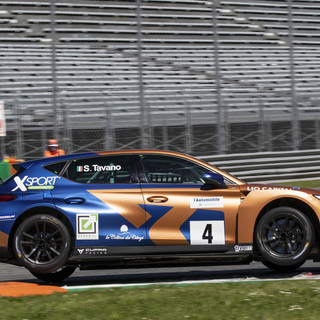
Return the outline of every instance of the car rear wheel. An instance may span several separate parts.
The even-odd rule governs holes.
[[[302,265],[308,257],[312,248],[315,238],[315,234],[314,229],[308,217],[300,211],[294,208],[288,207],[278,207],[267,212],[259,221],[256,228],[255,237],[257,248],[261,255],[264,263],[268,267],[278,271],[290,271]]]
[[[68,267],[65,267],[60,270],[56,271],[58,272],[48,273],[45,274],[41,273],[31,272],[34,276],[43,281],[53,283],[61,281],[69,277],[76,269],[76,267],[70,267],[72,266]]]
[[[19,262],[33,273],[46,274],[55,272],[65,266],[69,256],[71,248],[71,238],[68,229],[62,221],[51,215],[47,214],[43,214],[29,217],[20,224],[15,232],[13,249],[16,257]]]

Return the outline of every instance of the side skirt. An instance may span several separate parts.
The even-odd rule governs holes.
[[[165,264],[169,263],[178,264],[198,263],[219,264],[233,263],[238,264],[244,261],[252,262],[252,245],[248,244],[242,246],[226,245],[210,247],[206,246],[156,246],[134,247],[122,247],[116,246],[110,247],[79,247],[75,248],[69,260],[68,264],[79,265],[82,269],[92,265],[106,265],[109,267],[117,265],[127,265],[131,264],[143,266],[144,265]]]

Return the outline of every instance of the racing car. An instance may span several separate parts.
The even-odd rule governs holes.
[[[280,271],[288,271],[296,269],[308,259],[319,260],[320,191],[295,187],[248,184],[209,164],[193,157],[175,152],[151,150],[123,150],[76,154],[30,161],[13,165],[16,173],[0,184],[0,261],[23,266],[42,281],[57,282],[69,277],[76,268],[85,269],[120,267],[138,264],[175,263],[187,264],[192,261],[200,263],[249,263],[254,260],[263,262],[269,268]]]

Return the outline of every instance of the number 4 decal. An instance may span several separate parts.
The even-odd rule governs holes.
[[[220,220],[216,221],[190,221],[190,245],[218,245],[225,244],[225,234],[224,221]]]
[[[213,237],[212,234],[212,224],[207,224],[203,233],[202,238],[203,240],[207,240],[209,244],[212,244]]]

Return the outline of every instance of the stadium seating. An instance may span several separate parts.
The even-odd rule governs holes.
[[[316,130],[310,131],[310,121],[317,121],[319,113],[320,53],[320,1],[292,1],[288,1],[256,0],[238,1],[226,0],[214,1],[196,0],[155,0],[125,1],[80,0],[32,1],[3,0],[0,5],[0,97],[5,103],[8,130],[13,133],[17,130],[33,132],[35,141],[39,135],[48,136],[57,128],[71,152],[81,151],[84,145],[93,149],[101,144],[94,144],[97,135],[93,133],[85,142],[76,141],[81,139],[77,129],[99,130],[112,135],[109,140],[115,140],[114,146],[121,148],[128,147],[128,135],[139,146],[167,148],[199,154],[220,152],[216,141],[218,132],[225,134],[225,152],[253,151],[258,148],[264,150],[294,149],[291,136],[298,129],[298,148],[316,148]],[[262,137],[269,122],[270,141],[261,145],[257,136]],[[29,154],[25,158],[38,157],[44,144],[37,144]],[[150,139],[142,145],[140,127],[146,127]],[[219,132],[217,123],[222,117],[224,130]],[[16,115],[21,115],[22,128],[17,127]],[[6,147],[11,153],[16,152],[7,139]],[[241,138],[242,134],[249,139],[247,143]],[[300,126],[294,127],[297,116]],[[168,128],[167,134],[158,128]],[[198,139],[202,131],[203,143]],[[166,134],[170,136],[168,141],[164,141]],[[187,142],[187,133],[191,136]]]

